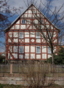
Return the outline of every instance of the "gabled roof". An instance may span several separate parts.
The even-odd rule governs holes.
[[[42,14],[44,15],[43,16],[55,27],[60,33],[60,29],[55,26],[44,14],[32,4],[19,16],[20,17],[16,17],[18,18],[14,20],[11,24],[12,25],[10,25],[5,29],[4,30],[5,32],[9,30],[8,29],[12,28],[10,27],[13,26],[15,22],[17,22],[22,15],[32,6],[33,6]]]

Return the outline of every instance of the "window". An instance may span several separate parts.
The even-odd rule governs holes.
[[[20,23],[25,24],[25,20],[24,19],[20,21],[22,22]]]
[[[38,23],[43,24],[43,20],[39,20],[41,21]]]
[[[40,53],[40,46],[37,46],[36,49],[36,53]]]
[[[18,50],[18,46],[14,46],[14,52],[17,52]]]
[[[24,47],[23,46],[19,46],[19,53],[23,53],[24,51]]]
[[[23,32],[19,32],[19,38],[23,38]]]
[[[51,54],[51,50],[49,46],[48,49],[48,53]]]
[[[38,32],[36,32],[36,38],[40,38],[40,33]]]

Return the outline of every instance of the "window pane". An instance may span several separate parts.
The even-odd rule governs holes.
[[[19,38],[23,38],[23,32],[19,32]]]
[[[48,53],[51,54],[51,50],[49,46],[48,49]]]
[[[20,21],[22,22],[20,23],[25,24],[25,20],[24,19]]]
[[[38,32],[36,32],[36,38],[40,38],[40,33]]]
[[[37,46],[36,49],[36,53],[40,53],[40,46]]]
[[[14,46],[14,52],[17,52],[18,50],[18,46]]]
[[[42,21],[41,19],[39,23],[42,24],[43,23],[43,19]]]
[[[24,51],[24,47],[23,46],[19,46],[19,53],[23,53]]]

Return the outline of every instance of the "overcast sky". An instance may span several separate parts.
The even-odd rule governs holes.
[[[19,8],[17,7],[22,7],[22,11],[21,9],[22,12],[27,8],[25,4],[26,3],[28,2],[26,1],[30,1],[29,2],[33,0],[8,0],[9,1],[8,4],[12,7],[14,7]],[[60,8],[60,7],[64,2],[64,0],[52,0],[51,6],[53,7],[51,8],[53,11],[54,7]],[[36,3],[37,6],[40,5],[40,0],[34,0],[32,1],[37,1],[37,5]],[[46,2],[49,0],[42,0],[43,4],[47,5],[46,4]],[[64,6],[63,9],[61,10],[64,10]],[[26,2],[24,2],[24,1],[25,1]],[[43,5],[42,4],[42,6],[43,6]]]

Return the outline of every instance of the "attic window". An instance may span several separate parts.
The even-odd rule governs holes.
[[[21,21],[21,24],[25,24],[25,20],[23,18]]]

